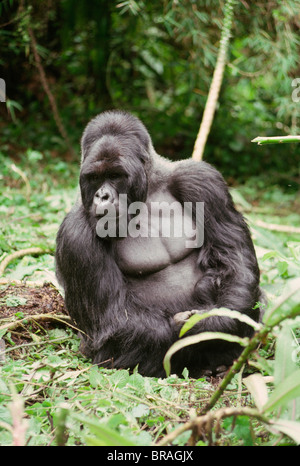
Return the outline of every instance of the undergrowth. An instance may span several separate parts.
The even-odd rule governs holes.
[[[220,389],[220,379],[191,379],[185,370],[181,378],[172,375],[172,359],[170,375],[163,379],[141,377],[137,367],[133,374],[125,370],[108,370],[93,365],[79,353],[79,338],[67,319],[47,324],[42,320],[27,318],[24,300],[16,291],[7,295],[8,282],[28,280],[35,283],[46,280],[56,286],[54,266],[55,235],[60,223],[76,197],[78,167],[51,159],[38,152],[29,151],[16,163],[4,157],[0,158],[2,167],[0,212],[1,218],[0,249],[0,262],[12,253],[26,248],[39,247],[44,252],[37,255],[25,255],[9,262],[2,277],[0,292],[0,375],[0,445],[106,445],[110,446],[185,445],[294,445],[300,443],[299,317],[300,311],[299,286],[300,266],[299,219],[300,205],[295,193],[278,185],[271,186],[262,177],[250,180],[247,184],[231,191],[239,207],[245,214],[251,227],[262,273],[261,278],[262,286],[269,298],[265,321],[261,328],[267,330],[257,346]],[[12,309],[11,316],[3,315],[4,304]],[[284,231],[277,231],[273,224],[284,226]]]

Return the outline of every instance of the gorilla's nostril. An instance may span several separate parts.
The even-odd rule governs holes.
[[[108,191],[104,191],[100,189],[95,193],[94,202],[97,203],[97,204],[111,201],[112,203],[113,197]]]

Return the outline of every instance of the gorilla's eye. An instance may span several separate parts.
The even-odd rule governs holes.
[[[88,180],[92,182],[94,181],[98,181],[99,179],[99,175],[96,173],[92,173],[88,175]]]
[[[107,173],[107,178],[112,181],[120,180],[126,178],[127,178],[127,176],[126,174],[122,172],[123,173],[117,172]]]
[[[122,176],[118,173],[112,173],[108,175],[109,179],[114,180],[115,180],[121,177]]]

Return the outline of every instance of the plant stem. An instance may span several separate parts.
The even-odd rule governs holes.
[[[296,136],[288,135],[290,136],[270,137],[257,137],[250,142],[258,143],[258,145],[272,144],[274,143],[278,144],[283,143],[300,142],[300,136]]]
[[[221,382],[209,401],[203,408],[200,412],[201,415],[203,415],[209,411],[216,403],[219,399],[234,376],[234,375],[238,373],[242,367],[246,362],[251,353],[255,350],[260,342],[263,341],[268,334],[272,328],[266,326],[256,333],[250,341],[248,346],[244,349],[239,358],[237,359]]]
[[[213,423],[215,420],[219,425],[221,420],[227,417],[246,416],[258,419],[268,424],[268,419],[260,413],[257,409],[246,407],[225,407],[194,418],[184,424],[179,426],[175,430],[168,434],[161,440],[157,444],[157,446],[164,446],[170,444],[177,437],[184,432],[189,430],[196,431],[198,437],[198,432],[204,431],[207,435],[211,434]]]
[[[263,342],[272,329],[288,318],[293,318],[300,314],[300,309],[292,310],[289,314],[283,313],[285,314],[274,315],[275,311],[294,294],[300,290],[300,279],[296,279],[294,288],[284,296],[279,298],[270,311],[265,316],[269,316],[266,320],[267,324],[254,334],[247,347],[242,352],[238,359],[237,359],[221,382],[209,401],[200,412],[201,415],[207,413],[217,402],[234,376],[234,375],[238,373],[246,362],[251,353],[256,349],[259,343]]]
[[[18,258],[22,257],[26,255],[37,255],[48,254],[52,251],[48,249],[43,249],[39,247],[31,247],[33,248],[28,248],[16,251],[9,255],[5,257],[3,261],[0,264],[0,276],[3,275],[5,270],[9,263]]]
[[[202,158],[205,146],[211,127],[217,103],[222,82],[226,62],[226,58],[230,39],[233,15],[233,11],[236,0],[227,0],[225,4],[224,20],[216,66],[214,72],[207,99],[199,131],[196,140],[192,156],[193,160],[200,161]]]

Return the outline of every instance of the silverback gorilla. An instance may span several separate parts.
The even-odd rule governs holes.
[[[178,339],[180,328],[194,310],[201,311],[224,307],[244,313],[258,322],[260,311],[256,305],[261,299],[258,265],[248,228],[242,216],[235,208],[225,183],[219,172],[207,163],[190,160],[171,162],[156,154],[149,134],[139,119],[123,111],[108,111],[97,116],[87,125],[81,140],[82,155],[80,177],[80,198],[64,219],[57,236],[56,266],[58,279],[64,289],[66,306],[71,318],[82,332],[81,351],[95,363],[105,367],[137,369],[142,375],[164,377],[163,358],[170,346]],[[239,345],[220,340],[213,340],[185,347],[172,357],[172,372],[181,375],[183,368],[188,368],[190,377],[220,373],[233,362],[241,350]],[[252,335],[252,329],[247,325],[229,317],[212,316],[197,323],[188,334],[210,331],[225,332],[243,337]],[[171,225],[168,234],[162,234],[162,219]],[[198,204],[203,205],[202,214],[200,220],[196,218]],[[176,233],[176,225],[186,225],[180,235]],[[186,211],[178,207],[189,206]],[[124,201],[121,214],[121,197]],[[158,205],[161,209],[151,209]]]

